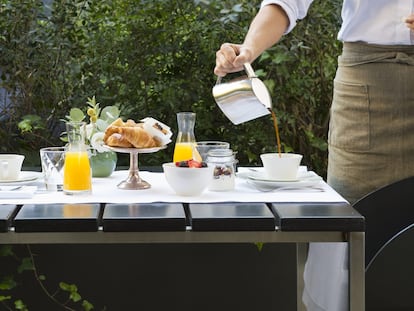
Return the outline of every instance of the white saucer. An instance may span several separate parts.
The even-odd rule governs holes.
[[[273,179],[268,177],[264,171],[258,171],[260,170],[256,171],[253,171],[249,172],[249,178],[252,179],[260,181],[281,182],[297,182],[304,179],[313,177],[317,176],[318,177],[320,177],[311,171],[299,171],[296,179],[287,180],[281,179]]]
[[[0,180],[0,185],[3,186],[23,185],[29,184],[35,182],[38,178],[42,177],[42,173],[38,172],[26,171],[22,171],[20,174],[18,179],[12,180]]]
[[[311,171],[304,172],[300,174],[297,180],[291,181],[281,181],[269,179],[264,175],[264,172],[256,171],[250,171],[248,172],[241,172],[237,173],[237,177],[247,180],[259,186],[286,187],[293,187],[297,188],[302,187],[309,187],[314,186],[321,182],[323,179],[315,173]]]

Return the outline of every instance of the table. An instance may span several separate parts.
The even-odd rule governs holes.
[[[134,191],[117,189],[116,184],[125,177],[126,171],[119,171],[109,178],[94,180],[92,195],[68,196],[61,193],[47,193],[42,191],[40,182],[39,191],[30,199],[0,199],[0,244],[69,244],[188,243],[244,243],[248,242],[281,243],[296,243],[298,272],[297,301],[298,310],[303,310],[301,304],[301,293],[303,288],[302,271],[306,257],[308,242],[349,242],[350,311],[361,311],[365,309],[364,292],[364,218],[338,194],[322,181],[323,191],[313,191],[306,189],[291,191],[262,192],[246,187],[244,180],[236,180],[236,189],[231,192],[205,192],[199,197],[182,197],[175,195],[166,183],[162,173],[140,172],[140,176],[151,183],[151,189]]]

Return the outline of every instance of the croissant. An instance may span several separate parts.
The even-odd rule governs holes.
[[[104,140],[105,142],[108,146],[126,148],[132,148],[133,146],[124,136],[118,133],[114,133],[108,137],[106,138],[108,139]]]
[[[129,119],[121,126],[126,127],[135,127],[137,126],[142,127],[142,124],[141,123],[137,123],[133,120],[131,119]]]
[[[122,120],[121,118],[118,118],[109,125],[111,126],[124,126],[125,124]]]
[[[117,143],[116,145],[112,144],[111,145],[110,138],[114,133],[119,133],[121,127],[130,126],[134,126],[136,125],[135,121],[129,119],[127,122],[123,122],[121,118],[118,118],[109,125],[106,129],[104,133],[104,137],[103,140],[107,145],[112,146],[123,147],[121,146],[125,143],[119,141],[119,135],[117,135],[111,139],[112,143]],[[130,143],[130,147],[133,147]]]
[[[118,133],[120,134],[136,148],[149,148],[158,147],[159,145],[158,141],[156,140],[141,127],[140,126],[136,126],[134,127],[119,127],[118,129]]]
[[[137,148],[149,148],[158,147],[162,144],[157,138],[152,136],[148,131],[144,129],[143,123],[137,123],[133,120],[129,119],[124,123],[120,117],[113,122],[109,125],[105,131],[103,141],[109,146],[115,147],[130,148],[134,147]]]
[[[107,127],[104,133],[103,141],[108,145],[111,145],[108,142],[109,137],[113,135],[111,134],[117,133],[117,128],[119,128],[115,126],[111,126],[111,125]]]

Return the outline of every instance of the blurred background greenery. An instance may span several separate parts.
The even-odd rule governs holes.
[[[195,133],[197,140],[222,140],[230,142],[241,165],[260,165],[259,153],[276,150],[276,142],[271,116],[265,117],[235,126],[219,110],[210,92],[216,79],[213,73],[216,51],[223,42],[241,42],[260,5],[259,0],[195,0],[191,1],[151,0],[56,0],[52,1],[30,0],[22,1],[0,0],[0,152],[26,154],[25,166],[40,166],[38,152],[41,147],[63,144],[59,137],[64,125],[62,120],[72,107],[84,108],[88,97],[96,96],[102,107],[113,105],[120,107],[122,117],[137,120],[151,116],[171,126],[173,133],[177,134],[176,113],[180,111],[194,111],[197,115]],[[321,175],[326,175],[327,149],[326,138],[332,92],[332,86],[340,44],[335,38],[339,27],[341,0],[329,1],[318,1],[313,4],[307,18],[277,45],[267,51],[252,65],[269,88],[278,118],[283,150],[304,153],[303,163]],[[140,157],[140,165],[159,165],[172,159],[174,143],[171,143],[167,149]],[[120,155],[118,165],[128,165],[129,158]]]

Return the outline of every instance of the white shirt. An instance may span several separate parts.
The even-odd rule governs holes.
[[[403,19],[414,11],[414,0],[344,0],[342,10],[342,25],[338,34],[338,39],[345,42],[353,42],[360,41],[373,44],[392,45],[409,45],[413,44],[411,40],[411,31],[405,24]],[[290,21],[289,27],[286,32],[290,32],[295,26],[297,21],[304,18],[313,0],[263,0],[262,6],[270,4],[278,4],[284,9]]]

